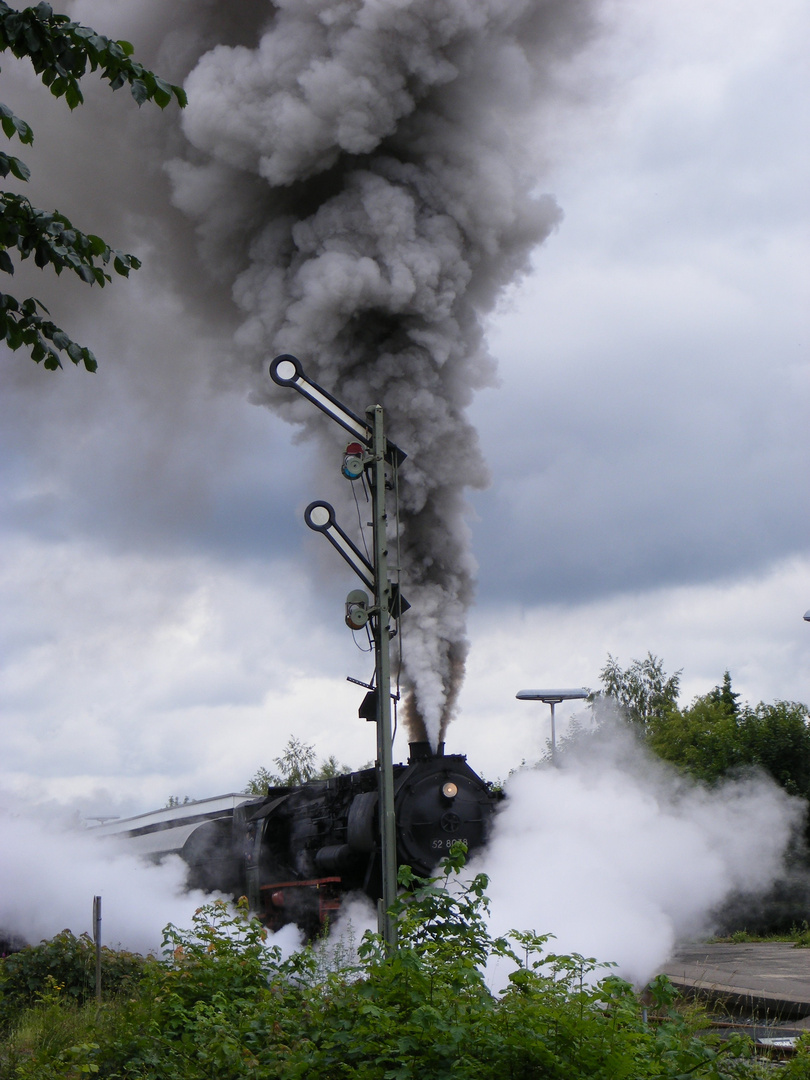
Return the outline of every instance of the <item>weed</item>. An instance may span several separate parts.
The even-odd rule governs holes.
[[[164,959],[143,966],[140,977],[113,1003],[100,1009],[76,1003],[59,976],[40,981],[38,1000],[22,1015],[0,1054],[0,1080],[96,1076],[103,1080],[304,1080],[311,1078],[373,1080],[650,1080],[754,1078],[757,1068],[745,1059],[745,1042],[721,1045],[697,1036],[698,1019],[678,1012],[671,985],[661,977],[650,986],[647,1012],[631,986],[591,958],[549,952],[550,936],[524,930],[494,939],[487,929],[487,880],[482,874],[463,882],[464,849],[453,849],[439,877],[420,878],[404,867],[399,877],[404,890],[395,906],[400,935],[399,948],[390,956],[378,935],[369,933],[345,957],[316,943],[286,960],[266,942],[264,930],[246,911],[215,902],[198,910],[190,930],[167,927]],[[507,988],[497,996],[489,990],[484,973],[493,959],[510,970]]]

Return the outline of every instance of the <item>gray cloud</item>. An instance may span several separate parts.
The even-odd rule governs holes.
[[[751,593],[762,634],[736,638],[719,616],[697,651],[688,618],[663,638],[656,595],[687,596],[701,618],[734,595],[738,577],[768,581],[772,567],[807,549],[807,306],[802,294],[807,157],[795,132],[804,67],[795,52],[805,17],[791,0],[766,13],[690,5],[688,34],[669,10],[627,3],[577,66],[566,52],[584,33],[553,37],[570,66],[556,74],[569,97],[541,94],[545,106],[533,121],[543,165],[536,187],[553,192],[566,217],[534,260],[534,270],[511,304],[490,319],[489,350],[499,360],[500,386],[482,391],[466,413],[481,439],[463,443],[462,462],[422,439],[417,421],[396,418],[413,463],[413,494],[432,479],[480,480],[485,458],[493,487],[471,497],[478,522],[453,503],[452,551],[466,551],[468,525],[480,571],[476,631],[485,654],[499,628],[498,671],[475,659],[474,691],[451,738],[489,754],[477,702],[495,703],[546,654],[573,680],[593,681],[607,651],[636,656],[663,641],[675,668],[687,659],[746,665],[746,693],[768,695],[777,684],[800,690],[801,645],[785,629],[789,594],[802,612],[798,570],[768,607],[766,588]],[[45,373],[19,355],[3,358],[0,407],[4,576],[4,775],[12,785],[37,785],[67,799],[99,782],[150,802],[172,792],[205,795],[243,779],[294,731],[357,765],[374,754],[343,676],[369,677],[369,657],[352,649],[339,612],[349,576],[302,526],[299,511],[311,498],[336,496],[339,443],[301,444],[292,427],[247,400],[267,401],[263,347],[240,325],[255,297],[243,276],[237,307],[229,284],[249,266],[244,239],[268,198],[255,179],[190,149],[176,121],[98,88],[74,115],[4,57],[2,96],[35,126],[34,196],[145,257],[144,270],[102,292],[32,274],[19,278],[102,361],[99,375]],[[70,9],[102,31],[127,37],[170,78],[182,78],[214,43],[254,47],[266,5],[245,5],[246,23],[222,28],[220,4],[87,0]],[[225,191],[242,209],[227,228],[206,231],[203,262],[187,212],[206,215]],[[466,403],[492,373],[483,351],[453,389]],[[332,385],[328,341],[321,377],[358,409],[369,392],[351,376]],[[540,613],[553,622],[566,610],[564,649],[540,627]],[[174,193],[162,165],[185,154]],[[205,629],[195,637],[195,605],[207,594]],[[184,647],[161,651],[167,626]]]
[[[741,26],[738,47],[713,55],[709,43],[684,57],[663,34],[647,39],[648,65],[626,100],[613,101],[608,130],[594,128],[595,150],[579,126],[580,149],[551,176],[567,214],[563,229],[537,260],[537,272],[513,312],[504,314],[491,339],[504,379],[499,393],[483,395],[472,411],[497,483],[472,498],[480,521],[474,526],[482,600],[510,597],[539,602],[591,598],[666,584],[695,583],[762,572],[776,560],[807,551],[809,518],[805,490],[808,403],[806,274],[807,156],[800,148],[799,88],[807,77],[795,54],[798,11],[787,4],[779,34],[770,29],[754,48],[746,39],[754,26]],[[584,147],[598,182],[582,169]]]

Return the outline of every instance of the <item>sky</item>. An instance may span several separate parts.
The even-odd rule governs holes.
[[[541,752],[549,730],[546,706],[514,700],[522,687],[595,686],[609,653],[625,665],[651,651],[682,674],[682,705],[720,682],[726,668],[744,701],[810,700],[810,516],[808,512],[808,78],[802,52],[810,16],[801,2],[621,0],[586,5],[571,45],[555,30],[537,110],[520,118],[536,192],[552,194],[562,213],[484,318],[488,347],[497,364],[466,410],[490,476],[488,487],[468,491],[463,519],[476,569],[475,599],[467,614],[468,668],[446,744],[493,780]],[[354,768],[374,758],[374,729],[356,716],[364,691],[345,678],[369,679],[374,665],[343,623],[343,598],[356,583],[336,554],[303,524],[302,509],[315,498],[338,499],[341,436],[337,429],[304,439],[282,400],[267,409],[266,360],[245,316],[250,281],[243,274],[240,311],[232,299],[244,233],[238,216],[220,223],[209,207],[225,198],[253,213],[250,190],[231,185],[206,195],[205,123],[228,126],[199,76],[190,80],[189,119],[143,107],[88,81],[86,105],[71,115],[24,67],[4,57],[1,98],[34,126],[35,146],[18,152],[32,167],[31,197],[144,259],[141,271],[100,291],[21,267],[11,289],[40,296],[61,324],[99,356],[99,373],[43,371],[19,352],[0,361],[0,634],[0,790],[4,800],[63,805],[89,815],[146,811],[174,796],[200,798],[238,789],[294,735]],[[166,14],[157,0],[78,0],[64,9],[105,34],[129,38],[148,64],[178,80],[217,44],[253,40],[260,4],[231,5],[234,26],[221,22],[217,3],[182,0]],[[415,424],[413,467],[436,477],[465,472],[466,443],[433,449]],[[403,619],[403,648],[420,639],[419,607]],[[192,229],[205,212],[210,229],[199,248]],[[408,753],[400,730],[394,760]],[[372,400],[344,402],[361,413]]]

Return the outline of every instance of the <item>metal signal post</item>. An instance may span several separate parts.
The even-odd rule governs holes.
[[[366,412],[372,423],[372,460],[370,469],[373,531],[373,559],[375,571],[377,616],[374,628],[375,660],[377,696],[377,748],[379,767],[379,808],[382,862],[382,896],[378,913],[378,924],[386,945],[392,950],[396,948],[396,924],[389,912],[397,896],[397,870],[392,748],[390,657],[391,586],[388,576],[385,489],[386,485],[384,419],[382,406],[377,405]]]
[[[350,411],[327,392],[307,378],[297,358],[282,354],[270,365],[270,375],[277,384],[292,387],[343,427],[366,447],[365,453],[359,445],[344,464],[344,475],[353,480],[364,472],[368,475],[372,505],[373,557],[371,564],[339,526],[332,505],[322,501],[310,503],[304,514],[306,524],[326,537],[374,595],[373,604],[366,610],[361,592],[356,590],[347,597],[347,624],[355,628],[367,619],[371,629],[375,655],[375,705],[377,737],[378,801],[382,879],[382,897],[378,904],[378,928],[388,951],[394,952],[397,941],[396,921],[389,912],[397,897],[397,861],[392,749],[390,646],[391,624],[409,605],[391,583],[388,574],[387,514],[386,507],[386,466],[395,470],[406,455],[385,437],[383,408],[379,405],[368,408],[365,421]]]

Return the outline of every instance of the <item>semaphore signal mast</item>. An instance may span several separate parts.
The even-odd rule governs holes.
[[[397,927],[390,910],[397,897],[397,865],[392,746],[390,639],[394,632],[392,625],[409,606],[388,574],[387,511],[386,506],[387,468],[395,481],[397,469],[407,455],[385,437],[383,408],[379,404],[368,408],[364,420],[353,413],[322,388],[307,378],[298,359],[283,353],[270,364],[270,376],[278,385],[292,387],[351,434],[353,441],[347,446],[342,471],[348,479],[355,480],[366,474],[371,494],[373,541],[372,561],[368,560],[337,523],[333,507],[325,501],[312,502],[306,508],[304,518],[308,527],[323,534],[353,569],[372,596],[359,589],[350,591],[346,603],[346,623],[353,629],[370,626],[375,655],[375,683],[361,709],[361,714],[376,721],[378,794],[382,873],[382,897],[378,904],[378,929],[390,953],[397,947]]]

